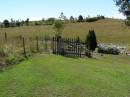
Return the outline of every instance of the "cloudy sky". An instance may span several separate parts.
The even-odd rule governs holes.
[[[89,16],[103,15],[107,17],[120,18],[125,18],[123,15],[118,12],[118,7],[116,7],[114,2],[112,1],[114,0],[1,0],[0,3],[0,21],[2,21],[5,19],[12,19],[10,18],[19,19],[24,19],[29,18],[32,20],[38,20],[43,18],[54,17],[59,17],[60,13],[63,12],[68,17],[70,17],[72,15],[75,17],[79,17],[77,16],[81,14],[84,16],[86,16],[91,15]]]

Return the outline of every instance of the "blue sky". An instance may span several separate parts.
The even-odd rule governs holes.
[[[112,1],[114,0],[1,0],[0,3],[0,21],[3,21],[4,19],[8,19],[12,18],[17,19],[24,19],[29,18],[32,20],[36,20],[49,17],[59,17],[60,13],[63,12],[68,17],[70,17],[72,15],[76,17],[81,14],[84,16],[89,16],[87,15],[94,16],[95,16],[99,14],[104,15],[108,17],[120,18],[124,18],[124,16],[118,12],[118,7],[116,7],[114,2]]]

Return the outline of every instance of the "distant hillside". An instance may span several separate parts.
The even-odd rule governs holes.
[[[71,23],[65,24],[65,27],[63,32],[63,36],[66,37],[75,37],[80,36],[81,39],[85,39],[86,34],[88,33],[89,29],[94,29],[96,33],[98,41],[100,42],[111,43],[121,43],[130,44],[130,28],[126,26],[125,25],[123,20],[113,19],[104,19],[96,22],[86,23]],[[54,31],[52,26],[50,25],[44,25],[40,26],[27,26],[12,28],[0,28],[0,32],[8,32],[8,36],[15,36],[20,34],[26,36],[32,36],[36,35],[43,36],[45,34],[49,34],[50,36],[54,35]]]
[[[123,20],[111,19],[102,19],[104,20],[100,20],[96,22],[88,23],[81,23],[71,24],[67,24],[64,32],[65,32],[64,34],[69,36],[70,35],[65,33],[68,33],[66,32],[71,33],[72,36],[79,36],[83,38],[84,39],[89,29],[94,29],[97,35],[97,37],[100,43],[101,42],[105,42],[114,43],[112,42],[119,43],[130,43],[130,28],[125,25]]]

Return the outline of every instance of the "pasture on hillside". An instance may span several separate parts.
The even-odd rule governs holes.
[[[21,58],[18,60],[24,60],[20,57],[23,55],[24,49],[23,45],[23,41],[22,37],[26,38],[25,39],[25,47],[27,55],[31,55],[34,53],[38,52],[38,48],[40,52],[41,52],[45,51],[50,52],[51,46],[51,40],[52,38],[55,34],[54,30],[53,25],[40,25],[36,26],[28,26],[14,27],[4,28],[0,28],[0,54],[2,55],[4,51],[4,57],[0,57],[0,60],[2,64],[7,60],[7,62],[11,60],[14,60],[19,57]],[[122,46],[126,46],[129,50],[130,46],[130,41],[129,37],[130,37],[129,27],[128,27],[125,25],[123,20],[111,19],[105,19],[90,23],[66,23],[64,29],[62,33],[62,37],[72,38],[76,38],[79,36],[81,40],[85,40],[88,33],[90,29],[94,29],[97,37],[98,43],[110,43],[117,44]],[[39,41],[38,43],[37,41],[37,36]],[[47,38],[50,40],[45,40]],[[48,50],[48,51],[46,50],[47,48]],[[6,31],[6,35],[5,34]],[[6,38],[4,37],[6,36]]]
[[[69,37],[73,38],[78,36],[83,40],[85,39],[87,34],[90,29],[94,29],[96,33],[98,41],[102,43],[108,43],[123,44],[128,45],[130,42],[130,38],[129,40],[130,34],[130,28],[126,26],[123,20],[111,19],[105,19],[90,23],[69,23],[65,24],[65,26],[64,30],[62,34],[65,37]],[[44,25],[40,26],[27,26],[11,28],[1,28],[0,31],[2,36],[5,33],[3,32],[7,32],[8,37],[13,37],[11,38],[21,35],[25,37],[31,37],[40,36],[49,35],[50,37],[55,35],[53,28],[53,26],[49,25]]]
[[[11,28],[1,28],[0,31],[0,51],[4,51],[8,55],[4,57],[0,57],[0,62],[9,61],[13,62],[7,66],[0,67],[0,97],[59,97],[126,97],[130,96],[130,63],[129,61],[130,57],[125,55],[113,56],[115,55],[105,55],[101,56],[100,54],[96,53],[93,58],[90,59],[85,57],[81,59],[82,58],[67,58],[67,57],[51,55],[51,51],[47,51],[48,54],[45,54],[46,50],[51,50],[51,40],[55,33],[52,25],[44,25],[40,26],[26,26]],[[85,40],[87,34],[90,29],[94,29],[96,33],[97,37],[98,43],[110,43],[128,46],[129,49],[130,39],[129,40],[130,35],[129,28],[124,25],[122,20],[106,19],[104,20],[100,20],[96,22],[90,23],[67,23],[62,34],[63,37],[71,38],[75,38],[79,36],[81,40]],[[28,55],[29,54],[30,57],[26,59],[22,54],[25,48]],[[47,44],[45,43],[47,37],[48,39]],[[35,54],[39,52],[41,54]],[[23,42],[24,38],[26,40]],[[23,46],[25,42],[25,47]]]
[[[130,97],[130,0],[82,0],[83,1],[75,0],[1,0],[0,5],[1,14],[0,19],[0,97]],[[59,15],[59,10],[61,12]]]

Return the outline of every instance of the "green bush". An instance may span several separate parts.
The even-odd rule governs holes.
[[[93,22],[97,21],[101,19],[105,19],[105,17],[103,16],[98,15],[97,17],[87,18],[86,17],[86,22]]]
[[[130,20],[126,20],[125,23],[125,25],[130,26]]]
[[[94,18],[88,18],[87,17],[86,22],[94,22],[98,20],[98,18],[96,17],[92,17]]]
[[[54,24],[56,19],[54,18],[48,18],[45,22],[46,25],[53,25]]]
[[[25,60],[25,57],[21,56],[17,57],[15,56],[11,56],[6,59],[6,64],[9,65],[19,64],[21,62]]]
[[[42,25],[40,22],[36,21],[35,20],[35,25],[38,26],[38,25]]]
[[[64,28],[64,24],[62,20],[56,20],[53,26],[53,27],[55,31],[55,36],[57,37],[61,36]]]

